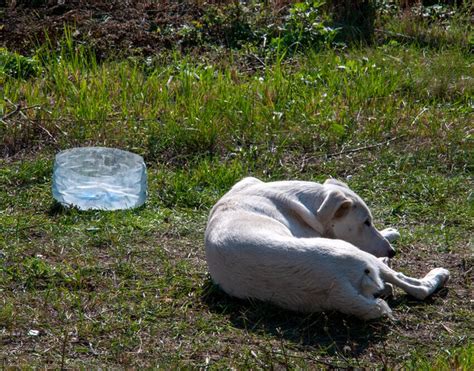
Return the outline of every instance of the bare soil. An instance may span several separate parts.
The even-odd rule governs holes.
[[[147,55],[157,53],[161,50],[170,48],[179,45],[179,38],[175,30],[201,16],[204,9],[192,1],[183,1],[179,2],[169,1],[152,2],[148,1],[95,1],[71,0],[59,5],[57,1],[49,1],[49,5],[31,6],[22,5],[20,1],[10,1],[8,5],[0,8],[0,12],[3,16],[3,25],[0,29],[0,45],[9,49],[26,54],[31,53],[34,48],[44,43],[48,37],[53,44],[63,35],[65,25],[72,26],[74,39],[81,42],[87,42],[89,46],[93,47],[99,58],[103,58],[119,53],[142,54]],[[168,30],[165,35],[162,30]]]

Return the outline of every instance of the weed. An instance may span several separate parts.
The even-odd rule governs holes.
[[[269,45],[273,50],[277,50],[278,54],[287,53],[293,53],[298,50],[302,50],[310,48],[317,50],[325,46],[331,45],[338,31],[324,24],[324,17],[321,9],[324,3],[316,1],[306,1],[302,2],[297,2],[290,8],[289,13],[283,24],[278,27],[277,37],[272,37]]]
[[[7,75],[13,78],[27,79],[33,76],[37,76],[41,70],[40,65],[37,58],[31,58],[23,56],[17,53],[11,52],[4,48],[0,48],[0,81],[4,81]]]

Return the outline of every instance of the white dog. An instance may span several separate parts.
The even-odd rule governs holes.
[[[391,316],[391,311],[385,300],[373,297],[383,291],[386,283],[395,284],[417,299],[424,299],[446,283],[450,273],[444,268],[433,269],[422,279],[410,278],[389,268],[380,257],[391,257],[395,253],[389,242],[399,236],[395,229],[387,229],[380,232],[373,225],[371,213],[362,199],[341,182],[329,178],[324,184],[300,181],[283,181],[266,183],[254,178],[244,178],[216,203],[210,214],[205,236],[207,262],[212,279],[228,294],[241,298],[254,298],[271,302],[288,309],[306,312],[336,310],[368,320],[385,315]]]

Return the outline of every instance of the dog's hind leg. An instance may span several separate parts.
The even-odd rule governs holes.
[[[393,318],[391,309],[385,301],[379,298],[367,297],[358,292],[352,285],[346,285],[343,289],[338,291],[332,299],[334,306],[332,309],[335,309],[347,314],[356,316],[365,320],[370,320],[386,316]]]
[[[423,300],[445,284],[449,278],[449,271],[443,268],[437,268],[430,271],[424,278],[420,279],[412,278],[405,275],[403,273],[397,272],[385,265],[381,267],[381,276],[384,281],[391,283],[401,288],[409,294],[418,299]]]

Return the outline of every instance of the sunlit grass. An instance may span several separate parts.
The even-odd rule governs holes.
[[[344,53],[325,52],[297,58],[292,64],[270,64],[263,73],[247,74],[229,67],[222,69],[202,61],[198,62],[176,56],[174,64],[150,68],[136,61],[108,62],[97,66],[93,56],[81,49],[65,49],[58,55],[49,58],[41,76],[27,80],[7,78],[4,87],[4,100],[0,109],[6,114],[15,108],[6,102],[17,102],[34,108],[22,112],[32,121],[0,126],[6,143],[13,148],[35,143],[33,136],[40,130],[34,120],[40,120],[43,130],[62,148],[79,142],[132,148],[148,158],[169,161],[180,157],[189,159],[197,155],[250,155],[254,151],[285,153],[297,147],[307,152],[332,151],[345,142],[374,142],[397,136],[412,134],[442,140],[467,133],[469,117],[472,113],[473,79],[470,69],[472,62],[466,54],[455,49],[438,52],[386,45],[378,48],[351,50]]]
[[[164,58],[111,60],[98,63],[91,51],[73,43],[68,29],[61,47],[44,46],[35,56],[42,66],[38,74],[24,79],[3,74],[0,108],[0,151],[4,157],[0,162],[0,345],[1,365],[69,367],[198,367],[273,368],[339,367],[452,369],[472,369],[472,345],[469,341],[472,316],[469,300],[472,290],[472,258],[469,253],[472,191],[472,123],[474,90],[471,55],[460,44],[438,48],[397,41],[374,46],[309,52],[289,58],[267,58],[265,67],[250,71],[237,68],[243,52],[231,51],[217,63],[207,56],[195,57],[174,52]],[[210,285],[205,263],[203,234],[209,209],[237,180],[250,174],[266,180],[294,178],[321,181],[330,176],[343,179],[369,203],[378,227],[398,226],[402,234],[394,264],[405,273],[420,275],[435,264],[448,267],[453,274],[447,291],[422,304],[400,295],[393,304],[397,323],[363,323],[352,318],[330,314],[300,315],[257,303],[232,300]],[[148,167],[149,197],[140,209],[114,212],[84,211],[60,208],[50,196],[53,155],[61,149],[86,145],[115,146],[144,155]],[[38,336],[30,335],[30,330],[40,331]]]

